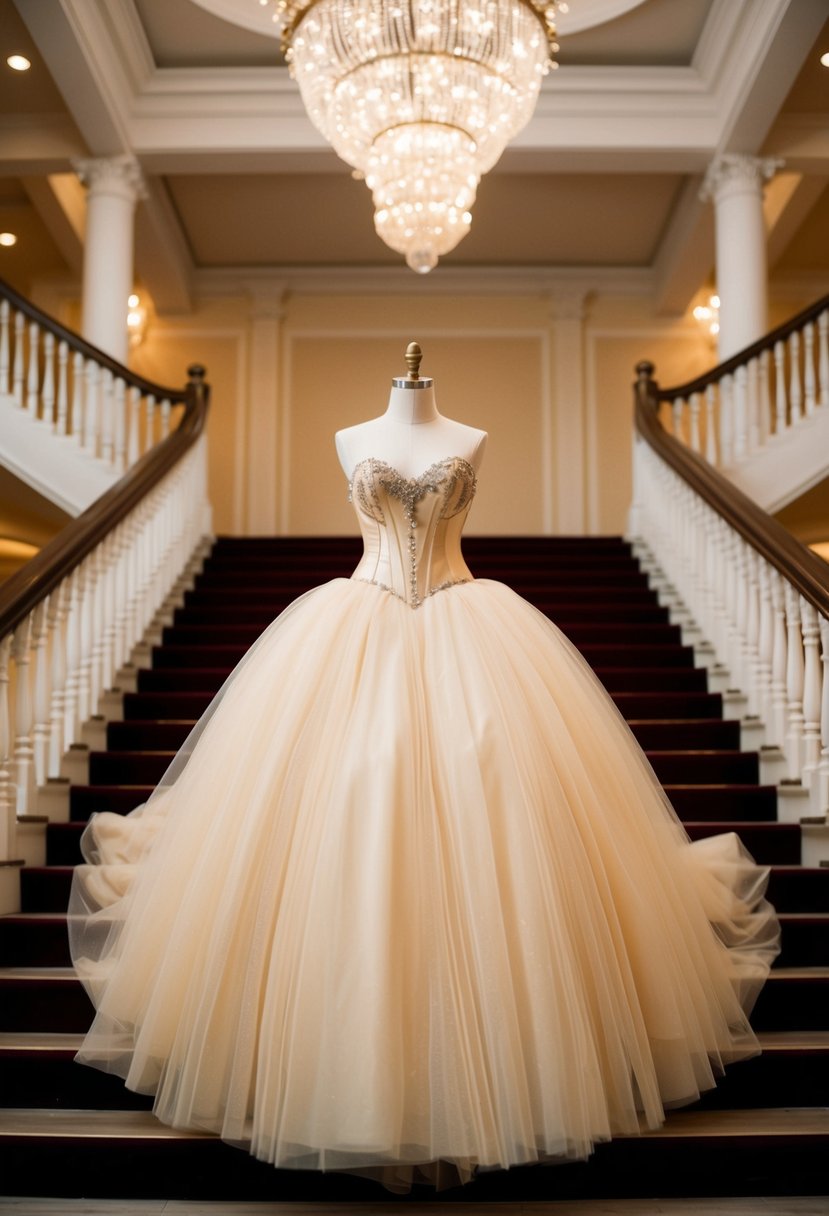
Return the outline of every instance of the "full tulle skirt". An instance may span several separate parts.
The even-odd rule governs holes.
[[[763,896],[766,879],[732,833],[691,844],[621,716],[576,650],[547,619],[502,584],[482,579],[433,594],[416,610],[375,585],[339,578],[301,597],[267,629],[218,694],[152,798],[129,816],[96,815],[83,837],[87,864],[77,869],[69,917],[73,959],[98,1011],[77,1059],[120,1074],[131,1089],[155,1094],[155,1114],[171,1126],[209,1129],[279,1167],[375,1171],[403,1186],[417,1169],[448,1161],[462,1179],[481,1168],[588,1155],[595,1142],[661,1124],[666,1107],[693,1101],[728,1063],[759,1050],[746,1016],[778,949],[778,923]]]

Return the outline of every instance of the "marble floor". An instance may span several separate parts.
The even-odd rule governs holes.
[[[623,1200],[560,1202],[465,1204],[380,1202],[371,1204],[329,1204],[137,1200],[108,1200],[13,1198],[0,1198],[0,1213],[4,1216],[389,1216],[402,1210],[409,1216],[458,1216],[459,1208],[465,1216],[828,1216],[829,1196],[817,1197],[730,1198]]]

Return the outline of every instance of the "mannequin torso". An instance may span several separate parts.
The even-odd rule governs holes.
[[[461,457],[478,470],[482,460],[487,436],[486,432],[444,417],[438,413],[432,384],[415,381],[413,387],[392,387],[387,411],[381,416],[337,432],[335,442],[341,466],[349,479],[360,462],[370,458],[382,460],[406,478],[416,478],[433,464],[449,457]]]

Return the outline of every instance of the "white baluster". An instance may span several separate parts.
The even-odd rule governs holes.
[[[761,352],[759,363],[759,417],[760,443],[765,444],[772,433],[772,412],[770,390],[770,351],[766,349]]]
[[[55,374],[54,361],[55,343],[54,336],[49,330],[45,330],[43,343],[44,363],[43,382],[41,391],[42,409],[42,418],[52,429],[55,424]]]
[[[37,788],[46,782],[50,725],[49,713],[50,689],[47,643],[49,626],[47,597],[38,604],[33,613],[32,636],[32,655],[34,675],[34,709],[32,736],[34,768],[34,781]]]
[[[10,674],[9,669],[12,637],[9,633],[0,642],[0,860],[16,859],[16,794],[13,783],[12,739],[10,697]]]
[[[91,674],[94,620],[94,608],[96,592],[98,553],[96,549],[82,564],[83,580],[80,601],[80,656],[78,686],[78,702],[77,709],[79,725],[84,723],[92,714],[91,695]]]
[[[168,399],[164,399],[161,404],[161,435],[162,439],[166,438],[170,432],[171,404]]]
[[[734,432],[733,380],[730,374],[723,377],[719,384],[720,394],[720,409],[719,420],[721,465],[727,467],[732,465],[734,457],[734,444],[733,440]]]
[[[715,413],[715,386],[712,382],[706,387],[705,398],[705,458],[712,465],[716,467],[718,463],[717,456]]]
[[[777,745],[782,751],[785,747],[788,718],[787,682],[788,659],[787,654],[787,633],[783,579],[777,570],[771,569],[770,575],[772,603],[774,615],[771,684],[772,710],[772,737],[770,741]]]
[[[100,433],[101,437],[100,450],[100,457],[107,464],[112,464],[114,455],[113,383],[113,372],[108,368],[103,368],[100,380],[100,400],[101,420]]]
[[[97,713],[103,687],[104,651],[106,643],[107,620],[106,613],[106,586],[108,559],[111,540],[108,536],[90,556],[89,561],[93,574],[90,591],[90,603],[89,612],[91,624],[91,632],[89,648],[89,716]]]
[[[114,420],[114,468],[119,474],[124,472],[126,465],[126,385],[123,379],[119,377],[114,382],[113,406]]]
[[[821,616],[819,622],[821,643],[822,677],[821,718],[821,759],[817,783],[819,813],[829,816],[829,619]]]
[[[85,431],[84,424],[83,393],[84,386],[83,357],[77,350],[73,355],[72,401],[70,427],[70,432],[77,445],[82,446]]]
[[[30,614],[14,630],[11,650],[15,665],[15,684],[16,688],[15,705],[14,783],[16,790],[16,811],[18,817],[30,814],[32,809],[33,771],[31,676],[29,650],[32,620]]]
[[[821,734],[821,697],[820,642],[817,609],[801,596],[800,601],[804,655],[803,710],[804,725],[803,736],[803,761],[802,778],[804,786],[810,788],[820,762]]]
[[[790,378],[789,388],[790,422],[793,426],[803,418],[802,406],[802,394],[800,364],[800,331],[794,330],[789,338]]]
[[[36,322],[30,321],[29,329],[28,366],[26,408],[32,418],[38,418],[39,394],[39,346],[40,328]]]
[[[10,351],[9,328],[10,305],[7,299],[1,299],[0,304],[0,395],[10,395]]]
[[[823,310],[818,319],[818,341],[819,353],[818,357],[819,373],[819,400],[821,406],[829,406],[829,310]]]
[[[793,781],[800,781],[802,766],[802,745],[804,726],[804,718],[802,706],[803,698],[804,665],[799,596],[790,583],[785,582],[785,594],[787,633],[787,731],[785,748],[787,761],[788,778]]]
[[[748,450],[748,407],[747,384],[747,371],[745,366],[739,366],[736,371],[734,378],[735,387],[734,406],[735,430],[734,458],[738,462],[746,458]]]
[[[16,404],[22,408],[24,397],[24,339],[25,317],[21,312],[16,312],[14,327],[15,332],[12,375],[13,385],[13,396]]]
[[[130,388],[128,399],[128,434],[126,458],[127,462],[127,468],[131,468],[139,458],[140,453],[139,438],[140,416],[140,390],[134,386]]]
[[[145,408],[146,410],[146,420],[144,442],[144,452],[148,451],[154,446],[155,440],[155,430],[156,404],[155,397],[151,395],[146,398]]]
[[[785,432],[788,424],[785,372],[785,347],[783,341],[779,340],[775,343],[774,350],[775,378],[775,434],[779,436]]]
[[[758,582],[759,623],[757,651],[758,695],[758,711],[766,727],[766,737],[770,742],[772,735],[773,710],[772,689],[772,675],[774,632],[774,611],[771,587],[771,570],[767,561],[760,556],[756,555]]]
[[[94,456],[98,455],[98,444],[100,427],[99,404],[100,367],[93,358],[86,359],[85,370],[86,392],[85,397],[83,449]]]
[[[49,755],[47,777],[59,778],[61,770],[61,762],[64,750],[65,718],[66,650],[66,624],[69,582],[66,578],[51,595],[49,609],[51,645],[51,677],[52,693],[50,707]]]
[[[746,683],[746,691],[748,698],[748,715],[759,716],[760,708],[759,686],[760,682],[759,666],[760,618],[759,559],[752,547],[744,544],[745,560],[743,578],[745,585],[746,610],[744,640]]]
[[[816,386],[814,340],[814,322],[808,322],[804,328],[804,393],[805,413],[807,417],[812,417],[816,407]]]
[[[65,340],[61,340],[58,345],[58,379],[56,425],[56,433],[61,436],[65,436],[67,432],[68,398],[68,347]]]
[[[748,449],[750,453],[755,452],[761,443],[761,410],[758,379],[758,361],[756,357],[749,361],[746,369],[747,381],[746,380],[748,432]]]
[[[700,453],[701,449],[700,420],[700,412],[701,406],[699,393],[693,393],[690,398],[689,406],[690,410],[690,443],[693,451]]]
[[[81,568],[77,566],[68,579],[67,601],[66,652],[66,674],[64,705],[64,746],[67,751],[76,740],[79,725],[78,714],[81,646]]]

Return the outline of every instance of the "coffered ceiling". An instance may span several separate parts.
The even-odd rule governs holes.
[[[136,270],[160,311],[184,311],[201,288],[252,270],[300,277],[304,268],[387,275],[390,283],[411,275],[373,233],[371,197],[311,126],[270,34],[222,19],[221,8],[248,0],[0,0],[0,229],[18,232],[18,245],[0,251],[0,274],[27,291],[42,277],[77,277],[82,261],[84,199],[72,169],[73,156],[125,154],[136,156],[147,182],[147,197],[138,205]],[[681,311],[713,270],[712,214],[698,193],[706,167],[719,152],[772,153],[787,163],[766,193],[772,273],[813,279],[821,291],[829,280],[829,71],[818,62],[829,43],[826,0],[571,0],[571,33],[562,22],[560,69],[548,77],[534,118],[480,186],[471,233],[429,278],[438,285],[478,269],[637,275],[664,311]],[[33,60],[30,73],[11,73],[2,61],[15,50]]]

